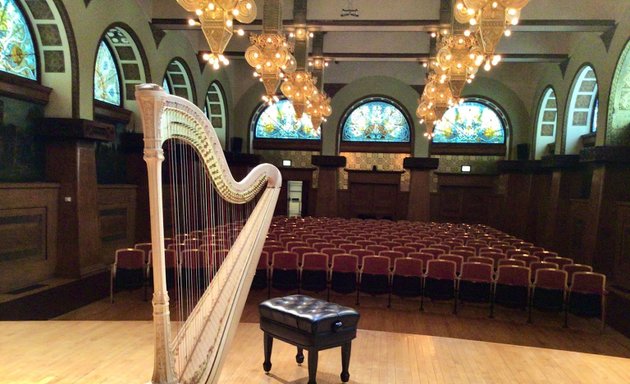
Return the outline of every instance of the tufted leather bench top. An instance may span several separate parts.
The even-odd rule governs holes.
[[[293,295],[284,297],[275,298],[262,302],[259,306],[261,318],[265,318],[273,321],[314,335],[322,333],[335,332],[351,329],[356,329],[359,318],[359,313],[354,309],[303,295]]]

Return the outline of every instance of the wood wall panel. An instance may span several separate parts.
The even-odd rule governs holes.
[[[38,283],[53,277],[57,261],[57,234],[59,185],[50,183],[29,183],[27,184],[0,184],[0,240],[0,293],[14,290]]]
[[[128,185],[99,185],[98,192],[99,234],[101,245],[100,253],[104,263],[109,264],[113,262],[114,258],[115,249],[133,246],[136,241],[135,237],[136,233],[135,223],[136,213],[136,186]]]
[[[591,216],[589,212],[589,201],[585,199],[571,199],[570,202],[569,215],[569,219],[565,224],[568,230],[568,243],[566,247],[568,252],[562,255],[571,258],[577,263],[587,264],[592,265],[592,254],[588,253],[584,251],[584,243],[585,231]]]
[[[617,203],[617,223],[618,223],[616,235],[616,255],[614,265],[614,273],[612,277],[614,284],[619,286],[626,290],[630,291],[630,202]]]

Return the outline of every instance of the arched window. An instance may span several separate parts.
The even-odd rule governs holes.
[[[628,128],[630,125],[630,58],[630,40],[628,40],[618,59],[611,85],[610,95],[606,103],[607,107],[604,112],[606,115],[606,121],[605,130],[606,145],[615,146],[626,146],[630,144],[630,131]]]
[[[353,105],[346,113],[342,120],[341,142],[396,143],[409,143],[411,139],[410,121],[400,106],[393,100],[380,97],[371,97],[373,98],[364,99]]]
[[[591,66],[587,65],[580,69],[573,83],[571,90],[568,107],[565,149],[565,154],[578,154],[582,147],[581,137],[596,131],[596,121],[598,93],[598,84],[595,72]]]
[[[451,107],[445,112],[442,118],[435,126],[432,139],[431,150],[432,154],[470,154],[505,155],[508,124],[507,119],[501,109],[493,103],[485,99],[475,98],[466,98],[462,102]]]
[[[111,50],[105,41],[106,40],[102,40],[99,46],[95,65],[94,76],[94,99],[113,105],[121,106],[120,79],[119,70]]]
[[[168,83],[167,78],[165,75],[162,86],[165,92],[172,94],[172,90],[171,90],[169,82]]]
[[[210,85],[206,94],[205,105],[205,112],[212,124],[215,130],[221,130],[227,128],[227,121],[225,99],[223,92],[220,86],[217,82],[212,82]]]
[[[538,109],[537,127],[536,146],[535,158],[538,159],[542,158],[545,154],[550,154],[547,150],[548,146],[555,142],[555,138],[557,123],[557,105],[556,96],[553,88],[548,87],[543,93]]]
[[[22,77],[37,81],[37,60],[34,42],[26,20],[22,12],[14,0],[0,0],[0,47],[1,51],[0,66],[0,70],[6,72]]]
[[[254,125],[254,139],[261,139],[301,140],[321,140],[321,133],[320,129],[314,129],[311,121],[308,115],[304,114],[301,119],[297,120],[292,103],[286,99],[282,99],[277,102],[269,106],[263,105],[259,108],[253,119]]]
[[[167,92],[185,98],[195,104],[195,95],[188,66],[180,59],[173,59],[169,64],[167,68],[164,81],[167,85],[168,89]]]

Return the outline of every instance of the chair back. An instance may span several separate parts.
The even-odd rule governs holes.
[[[152,243],[138,243],[134,245],[134,249],[139,249],[143,251],[145,256],[145,264],[150,264],[151,262],[149,255],[152,249]]]
[[[527,255],[529,255],[529,252],[525,250],[521,249],[513,249],[505,251],[506,256],[509,258],[514,258],[514,256]]]
[[[361,270],[362,274],[387,275],[389,274],[390,268],[390,259],[386,257],[382,256],[366,256],[363,261],[363,265]]]
[[[559,269],[559,268],[558,264],[544,261],[539,261],[537,262],[532,262],[529,266],[529,267],[531,271],[531,278],[535,278],[537,270],[542,269]]]
[[[463,262],[464,264],[464,259],[462,256],[458,255],[448,254],[443,254],[445,255],[440,255],[439,254],[438,259],[454,261],[456,264],[456,273],[459,275],[461,273],[461,269]]]
[[[298,261],[301,266],[302,264],[303,255],[307,253],[313,252],[317,252],[317,251],[314,247],[300,246],[302,247],[297,247],[293,248],[292,252],[294,252],[298,254]]]
[[[380,245],[381,244],[377,244],[375,245],[369,245],[365,248],[367,249],[375,252],[375,254],[377,254],[382,251],[388,250],[390,249],[386,246]]]
[[[297,253],[289,251],[278,251],[273,254],[272,259],[272,265],[273,269],[287,270],[298,269],[298,259],[299,255]]]
[[[544,250],[540,251],[536,251],[531,253],[533,255],[537,256],[542,260],[544,260],[549,257],[558,257],[558,253],[556,252]]]
[[[516,248],[516,247],[510,244],[496,244],[492,246],[499,249],[500,249],[505,253],[510,250],[515,250]],[[507,254],[506,255],[507,257]]]
[[[521,254],[516,254],[518,255],[513,255],[512,258],[516,260],[520,260],[525,262],[527,267],[528,266],[532,264],[530,263],[536,262],[541,260],[536,256]]]
[[[260,270],[264,269],[266,270],[269,266],[269,258],[268,253],[263,251],[260,256],[259,259],[256,270]]]
[[[346,252],[341,249],[337,248],[324,248],[318,251],[320,252],[328,255],[330,260],[335,255],[341,254],[345,254]]]
[[[309,244],[309,246],[313,247],[314,244],[319,243],[323,243],[325,242],[322,238],[317,235],[312,235],[316,237],[310,237],[303,240]]]
[[[474,257],[469,257],[466,261],[466,262],[477,263],[487,264],[491,266],[492,267],[494,267],[494,259],[490,257],[482,256],[472,256]]]
[[[292,251],[295,249],[293,248],[302,247],[307,247],[309,246],[307,242],[299,240],[295,240],[297,241],[290,241],[285,243],[286,250],[288,251]]]
[[[431,254],[420,252],[413,252],[407,255],[409,256],[407,257],[422,260],[424,270],[426,271],[427,264],[429,260],[432,260],[436,258]]]
[[[416,249],[414,250],[416,251],[420,251],[423,249],[428,247],[428,246],[425,242],[417,241],[413,241],[405,244],[405,246]]]
[[[404,243],[400,241],[391,240],[387,240],[389,241],[382,242],[379,244],[387,247],[390,249],[394,248],[392,247],[402,246]]]
[[[451,251],[450,254],[462,256],[465,259],[463,260],[467,260],[471,257],[475,256],[475,252],[473,251],[461,249],[455,249]]]
[[[497,274],[496,283],[501,284],[515,286],[530,286],[530,269],[524,266],[508,265],[501,265],[498,269]]]
[[[322,242],[313,243],[311,246],[317,250],[319,252],[321,252],[322,249],[327,248],[335,248],[334,244],[322,241]]]
[[[460,278],[462,280],[478,282],[482,282],[491,283],[493,280],[493,268],[491,264],[476,262],[469,261],[463,263]]]
[[[412,252],[416,252],[415,248],[407,246],[397,246],[392,248],[392,251],[395,251],[403,253],[403,254],[406,258],[408,254]]]
[[[163,252],[165,252],[165,266],[167,269],[172,268],[176,268],[179,262],[175,250],[169,249],[167,249]],[[149,257],[152,257],[152,252],[151,252]]]
[[[346,254],[337,254],[332,257],[332,263],[331,272],[343,272],[345,273],[350,272],[357,272],[358,268],[358,258],[356,255]]]
[[[390,260],[390,265],[393,266],[396,259],[399,258],[403,258],[406,256],[401,252],[388,250],[386,251],[381,251],[378,256],[383,256],[389,258]]]
[[[191,269],[198,269],[203,268],[212,264],[212,260],[205,258],[203,253],[196,249],[186,249],[181,251],[180,252],[179,257],[181,261],[182,268]]]
[[[328,255],[318,252],[310,252],[302,255],[303,259],[302,270],[324,270],[324,271],[328,270]]]
[[[554,269],[548,269],[538,269],[535,274],[534,285],[535,288],[539,288],[561,290],[566,290],[567,286],[567,272],[562,270]]]
[[[567,271],[568,275],[568,283],[572,285],[572,277],[574,273],[579,272],[591,272],[594,270],[591,266],[583,264],[567,264],[562,267],[563,270]]]
[[[456,276],[456,270],[457,266],[455,262],[451,260],[439,259],[434,259],[427,262],[427,270],[425,276],[426,278],[430,278],[446,280],[455,280]]]
[[[423,276],[423,262],[421,259],[407,258],[397,258],[394,263],[393,275],[396,276],[419,277]]]
[[[128,248],[116,250],[115,255],[115,262],[116,268],[123,269],[143,269],[145,266],[145,254],[142,249]]]
[[[526,262],[522,260],[511,259],[507,259],[503,258],[498,260],[498,267],[505,266],[521,266],[525,267],[526,266]]]
[[[360,245],[356,244],[341,244],[337,247],[344,250],[346,254],[353,250],[358,249],[362,249],[362,247]]]
[[[555,256],[557,257],[545,257],[543,260],[547,262],[550,262],[558,264],[560,270],[561,268],[562,270],[565,265],[573,264],[573,260],[569,258]]]
[[[431,246],[431,247],[423,249],[422,252],[431,254],[436,258],[440,255],[447,253],[442,249],[438,248],[433,248],[433,246]]]
[[[521,249],[527,251],[532,255],[534,255],[535,252],[540,252],[544,251],[544,248],[537,246],[529,245],[525,245],[527,246],[522,246]]]
[[[358,240],[354,243],[364,248],[365,248],[369,245],[374,245],[378,244],[374,241],[366,239],[362,239],[364,240]]]
[[[451,251],[451,247],[449,245],[442,243],[438,243],[440,244],[435,244],[431,245],[431,248],[436,249],[440,249],[444,251],[444,253],[448,253]]]
[[[333,244],[337,247],[339,247],[339,245],[346,244],[352,244],[350,241],[344,238],[340,238],[342,239],[333,239],[328,241],[332,244]]]
[[[570,291],[588,294],[596,294],[603,295],[606,291],[605,292],[606,281],[606,277],[604,274],[592,272],[576,272],[573,273]]]
[[[276,252],[283,251],[286,249],[282,246],[278,245],[271,245],[267,246],[264,246],[262,250],[267,252],[269,256],[274,256],[272,255]]]

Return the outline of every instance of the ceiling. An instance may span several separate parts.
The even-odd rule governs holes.
[[[306,18],[309,30],[325,32],[323,52],[326,58],[334,62],[374,62],[373,65],[384,65],[396,63],[414,63],[427,60],[432,48],[430,33],[449,25],[451,16],[440,9],[450,9],[450,0],[309,0],[307,4]],[[585,34],[602,34],[614,30],[617,17],[627,5],[624,0],[531,0],[522,12],[520,24],[515,27],[511,37],[503,38],[497,49],[507,63],[537,63],[552,62],[559,63],[567,59],[571,43]],[[173,0],[153,0],[149,6],[145,5],[154,26],[164,30],[179,30],[185,33],[198,53],[207,52],[208,46],[199,27],[190,27],[187,22],[191,16]],[[234,35],[225,54],[232,59],[241,59],[249,44],[248,38]],[[293,0],[283,0],[283,17],[285,31],[294,29],[293,12]],[[250,33],[260,33],[264,0],[256,0],[259,17],[250,25],[236,25]],[[343,9],[356,9],[357,16],[350,15]]]

